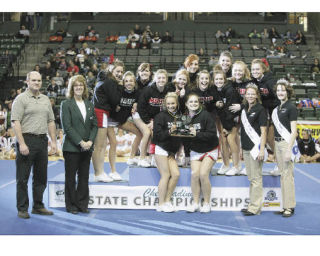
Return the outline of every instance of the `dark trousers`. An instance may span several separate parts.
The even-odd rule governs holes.
[[[33,208],[39,209],[44,207],[43,200],[43,194],[46,188],[47,182],[48,149],[48,139],[46,135],[41,136],[23,135],[25,142],[29,149],[29,155],[25,156],[20,153],[19,148],[19,142],[16,143],[16,153],[17,151],[16,160],[16,185],[17,189],[16,193],[17,203],[17,207],[18,211],[27,211],[29,206],[28,187],[28,182],[32,166],[33,168],[32,185],[33,201]]]
[[[90,161],[92,152],[87,151],[78,153],[74,152],[70,152],[64,151],[63,154],[65,161],[65,202],[67,210],[74,210],[79,209],[84,210],[88,208],[89,196],[89,185],[88,187],[89,173]],[[77,177],[77,185],[76,182],[76,175]]]

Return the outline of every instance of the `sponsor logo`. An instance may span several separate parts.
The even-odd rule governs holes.
[[[266,195],[265,200],[272,201],[270,202],[277,200],[278,200],[278,198],[275,191],[273,190],[269,190],[267,193],[267,197]]]

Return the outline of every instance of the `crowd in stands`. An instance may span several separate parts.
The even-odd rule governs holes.
[[[53,110],[55,115],[57,128],[60,128],[60,114],[59,105],[61,101],[65,96],[69,79],[73,76],[81,73],[86,79],[89,91],[90,98],[92,97],[97,80],[97,76],[100,71],[107,70],[112,63],[118,59],[114,55],[106,56],[101,56],[98,48],[93,45],[89,45],[87,41],[97,41],[101,35],[90,24],[85,31],[80,35],[76,35],[75,41],[67,48],[59,47],[55,50],[48,48],[44,54],[48,59],[44,66],[35,65],[34,70],[39,72],[42,76],[43,83],[42,88],[42,93],[46,94],[50,98]],[[286,45],[293,44],[299,45],[306,44],[305,36],[298,30],[295,35],[289,30],[284,34],[280,35],[274,27],[269,30],[266,28],[259,32],[255,29],[247,35],[248,38],[270,38],[270,48],[263,49],[268,57],[277,56],[281,57],[283,56],[290,57],[294,56],[286,47]],[[156,31],[152,31],[148,24],[143,30],[137,24],[133,29],[128,32],[127,36],[119,36],[113,39],[119,44],[126,44],[126,48],[131,49],[150,49],[152,45],[174,42],[168,30],[162,35]],[[10,94],[4,103],[0,105],[0,109],[1,137],[0,135],[1,157],[5,159],[14,159],[14,143],[15,139],[10,128],[10,112],[13,100],[24,88],[16,90],[12,89]],[[134,137],[132,134],[124,132],[118,128],[117,139],[118,145],[117,156],[128,156]],[[229,51],[234,50],[241,49],[241,43],[231,44],[229,39],[243,37],[245,36],[239,34],[230,27],[225,31],[217,30],[215,37],[225,43],[230,43]],[[203,63],[213,68],[218,62],[220,54],[217,48],[210,55],[201,47],[197,53],[199,60],[199,64]],[[320,155],[320,143],[317,139],[313,144],[314,149],[309,150],[307,156],[303,155],[302,161],[308,162],[316,160],[313,155]],[[314,63],[310,68],[310,73],[320,73],[319,59],[315,59]],[[299,141],[299,148],[303,149],[307,143],[315,141],[305,137],[303,132],[302,137]],[[21,26],[19,33],[21,37],[28,39],[30,32],[25,26]],[[56,31],[55,36],[60,36],[63,38],[67,36],[72,36],[62,28]],[[276,40],[281,38],[285,40],[285,45],[278,45]],[[59,129],[58,136],[61,145],[62,137],[61,130]],[[80,49],[76,47],[76,42],[81,42],[82,44]],[[61,148],[56,155],[61,157]],[[316,107],[316,98],[313,102]]]

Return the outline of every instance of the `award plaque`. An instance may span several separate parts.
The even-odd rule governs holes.
[[[176,125],[176,129],[177,128],[174,132],[170,133],[171,136],[182,137],[194,137],[194,135],[192,134],[190,134],[190,127],[192,127],[192,125],[190,125],[191,119],[189,116],[185,115],[181,115],[181,116],[175,118],[174,125]]]

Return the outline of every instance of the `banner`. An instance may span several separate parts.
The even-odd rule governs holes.
[[[158,188],[155,186],[130,186],[108,185],[106,186],[93,184],[89,186],[90,195],[89,202],[89,208],[106,209],[155,209],[158,205]],[[249,201],[249,187],[212,187],[211,198],[211,207],[213,211],[238,211],[248,205]],[[267,187],[263,189],[263,211],[277,211],[281,209],[281,189],[278,187]],[[192,196],[191,187],[176,187],[172,197],[172,202],[177,210],[185,210],[192,200]],[[53,183],[48,184],[49,196],[49,207],[65,207],[64,198],[64,183]]]
[[[297,125],[297,129],[299,133],[301,139],[301,134],[303,130],[307,129],[311,130],[311,133],[314,140],[317,140],[319,138],[320,134],[320,121],[312,121],[302,120],[298,120]]]

